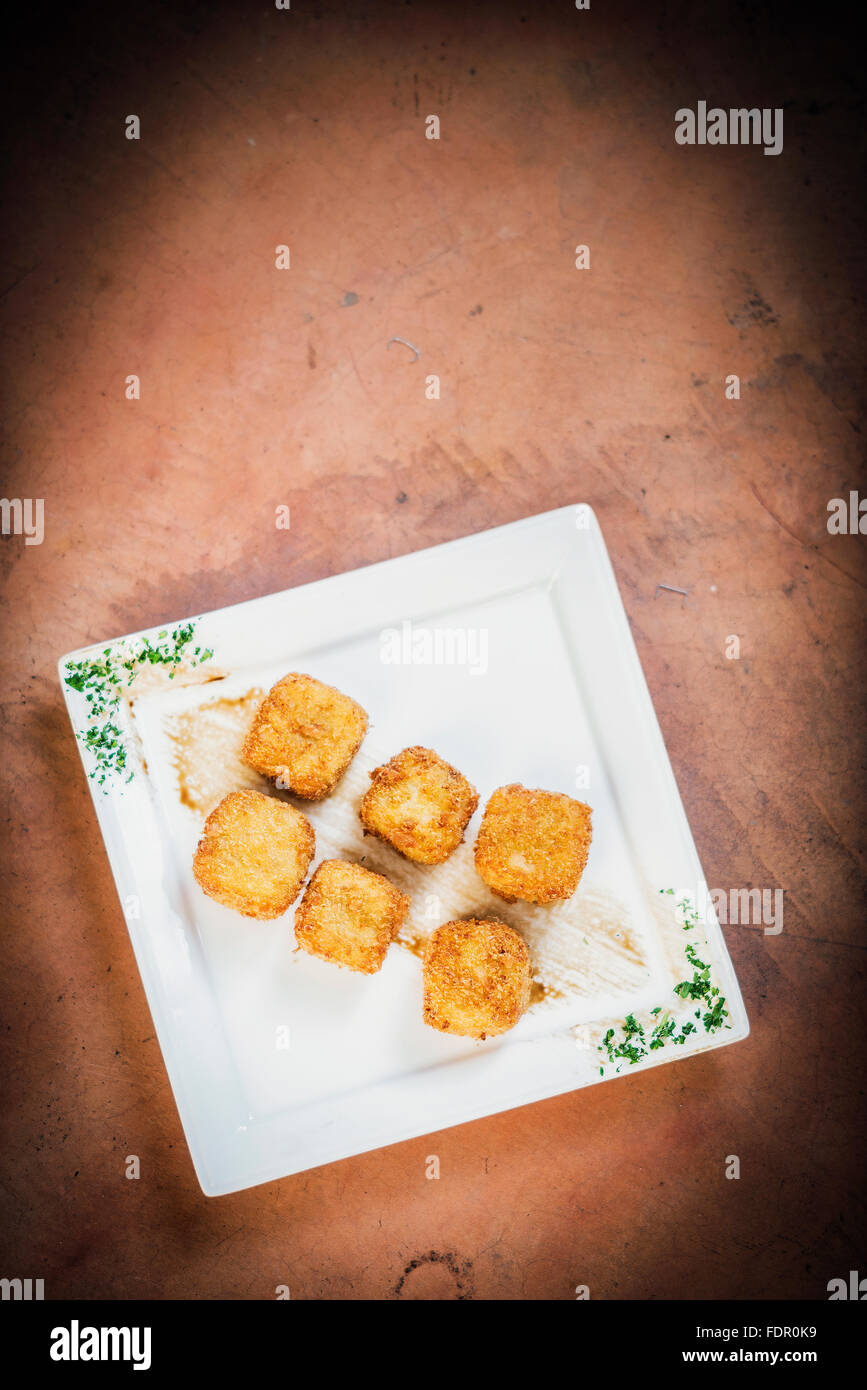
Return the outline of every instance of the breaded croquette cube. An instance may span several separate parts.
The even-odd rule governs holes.
[[[312,955],[362,973],[373,974],[381,969],[388,947],[408,914],[410,899],[383,876],[356,864],[338,860],[324,860],[317,868],[295,913],[295,934],[297,945]]]
[[[279,780],[279,785],[307,799],[318,800],[328,795],[345,772],[361,743],[367,728],[367,714],[354,700],[332,687],[302,673],[290,673],[275,684],[260,705],[243,747],[244,761],[264,776]]]
[[[576,890],[587,861],[591,839],[591,807],[564,794],[528,789],[515,783],[496,789],[485,808],[475,847],[476,870],[494,893],[508,901],[522,900],[534,903],[543,903],[569,898]]]
[[[209,815],[194,856],[193,871],[195,879],[208,896],[246,916],[259,919],[271,919],[281,916],[297,897],[314,853],[316,836],[306,816],[287,803],[253,790],[230,792]]]
[[[510,1030],[519,1020],[529,1005],[531,979],[530,955],[524,939],[514,930],[496,919],[484,920],[471,919],[446,923],[431,934],[425,950],[423,972],[423,1019],[430,1027],[456,1035],[483,1039]]]
[[[474,787],[453,767],[430,749],[416,746],[405,749],[370,774],[371,784],[362,801],[359,813],[365,830],[391,845],[407,858],[418,863],[431,865],[443,862],[462,841],[464,830],[478,804],[478,795]]]

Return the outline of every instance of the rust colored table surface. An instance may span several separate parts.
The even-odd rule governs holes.
[[[314,1299],[570,1299],[583,1283],[595,1298],[826,1298],[827,1281],[863,1264],[863,815],[865,538],[828,533],[828,501],[856,489],[863,433],[855,340],[865,232],[856,222],[853,103],[843,32],[800,28],[792,16],[761,29],[744,10],[594,4],[586,13],[567,5],[194,6],[52,17],[51,50],[35,31],[24,40],[3,98],[12,134],[12,211],[2,241],[7,380],[4,496],[45,499],[44,543],[4,535],[4,768],[10,787],[3,947],[2,1274],[45,1279],[46,1297],[273,1298],[277,1284]],[[747,1042],[215,1200],[203,1197],[194,1176],[56,678],[57,656],[83,644],[317,579],[579,500],[597,509],[709,884],[784,889],[784,931],[725,928],[753,1027]],[[674,111],[701,101],[783,109],[785,149],[675,144]],[[141,1156],[141,1179],[125,1178],[125,1156]],[[291,506],[291,530],[275,528],[275,508]],[[124,138],[127,115],[140,116],[141,139]],[[127,376],[140,377],[140,400],[125,399]],[[590,268],[575,269],[576,245],[589,246]],[[436,1153],[442,1177],[426,1179],[426,1156]],[[290,268],[275,268],[277,246],[289,246]]]

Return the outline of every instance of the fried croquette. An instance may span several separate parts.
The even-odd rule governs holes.
[[[370,774],[371,784],[362,801],[359,814],[365,830],[391,845],[407,858],[418,863],[431,865],[443,862],[461,842],[466,826],[478,804],[478,795],[474,787],[453,767],[430,749],[416,746],[405,749]]]
[[[332,687],[302,673],[290,673],[275,684],[260,705],[243,747],[243,757],[246,763],[264,776],[279,780],[279,785],[306,799],[319,800],[328,795],[346,771],[361,743],[367,728],[367,714],[354,700]]]
[[[529,789],[515,783],[496,789],[486,805],[475,847],[476,870],[493,892],[507,901],[523,900],[534,903],[544,903],[568,898],[575,892],[587,862],[592,832],[590,807],[563,794]]]
[[[500,921],[471,919],[446,923],[432,934],[425,949],[423,972],[423,1021],[433,1028],[456,1035],[483,1039],[508,1031],[519,1021],[529,1004],[531,980],[530,956],[525,942],[517,932]]]
[[[381,969],[389,945],[396,935],[409,910],[410,899],[382,876],[359,865],[339,860],[325,860],[317,868],[295,913],[295,934],[297,945],[312,955],[362,973],[373,974]]]
[[[292,806],[254,790],[229,792],[208,817],[193,859],[193,875],[207,896],[247,917],[265,920],[281,916],[298,895],[315,849],[315,832],[306,817]]]

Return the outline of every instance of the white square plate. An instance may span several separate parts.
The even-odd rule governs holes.
[[[144,676],[132,684],[119,717],[130,746],[132,780],[90,789],[196,1172],[207,1195],[218,1195],[590,1084],[615,1073],[597,1047],[606,1030],[631,1014],[678,1003],[672,986],[692,974],[684,962],[682,925],[664,889],[706,903],[703,876],[596,518],[588,506],[569,507],[370,567],[204,615],[197,620],[195,641],[215,653],[207,666],[171,682]],[[534,1004],[511,1033],[482,1042],[441,1035],[421,1022],[421,964],[416,952],[396,943],[377,976],[360,976],[292,950],[292,909],[276,922],[251,922],[206,899],[192,879],[191,858],[206,812],[224,790],[257,780],[224,752],[224,741],[239,738],[234,713],[251,690],[264,689],[289,670],[302,670],[347,692],[369,711],[371,726],[360,753],[333,797],[319,804],[298,802],[317,828],[317,859],[343,854],[386,872],[413,894],[413,920],[406,947],[449,916],[480,915],[496,906],[472,868],[472,845],[482,809],[493,788],[508,782],[566,792],[592,804],[594,835],[587,870],[572,903],[547,909],[499,903],[496,914],[526,934],[539,978]],[[370,768],[411,743],[432,747],[464,773],[480,791],[480,806],[453,861],[430,872],[409,866],[386,846],[361,838],[355,810]],[[745,1038],[749,1023],[714,910],[709,906],[695,941],[726,1000],[728,1028],[655,1051],[636,1066],[653,1065]],[[179,731],[188,718],[216,751],[217,781],[187,800]],[[85,697],[64,684],[66,662],[95,656],[106,643],[63,656],[58,668],[74,730],[87,729]],[[157,629],[119,641],[157,640]]]

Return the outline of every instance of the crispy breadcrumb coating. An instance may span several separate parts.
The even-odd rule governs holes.
[[[356,864],[338,860],[325,860],[317,868],[295,913],[295,934],[297,945],[310,954],[362,973],[373,974],[381,968],[389,945],[396,935],[409,910],[410,899],[382,876]]]
[[[590,807],[563,794],[529,789],[517,784],[511,784],[495,790],[485,808],[475,847],[475,864],[480,875],[493,892],[508,901],[522,900],[535,903],[544,903],[568,898],[575,892],[587,862],[592,832]]]
[[[461,842],[466,826],[478,804],[478,795],[474,787],[452,766],[428,748],[414,746],[403,750],[370,774],[371,785],[362,801],[359,813],[365,830],[391,845],[407,858],[417,863],[433,865],[443,862]]]
[[[529,1004],[531,971],[529,951],[522,937],[514,930],[496,919],[485,920],[472,919],[446,923],[433,933],[426,946],[423,970],[423,1022],[436,1029],[456,1035],[483,1039],[508,1031],[517,1023]]]
[[[247,917],[265,920],[281,916],[298,895],[315,849],[315,832],[306,817],[292,806],[254,790],[243,790],[227,794],[208,817],[193,859],[193,875],[207,896]]]
[[[354,700],[336,689],[302,673],[290,673],[276,683],[262,702],[244,743],[243,759],[263,776],[279,780],[279,785],[307,799],[318,800],[328,795],[345,772],[361,743],[367,728],[367,714]]]

